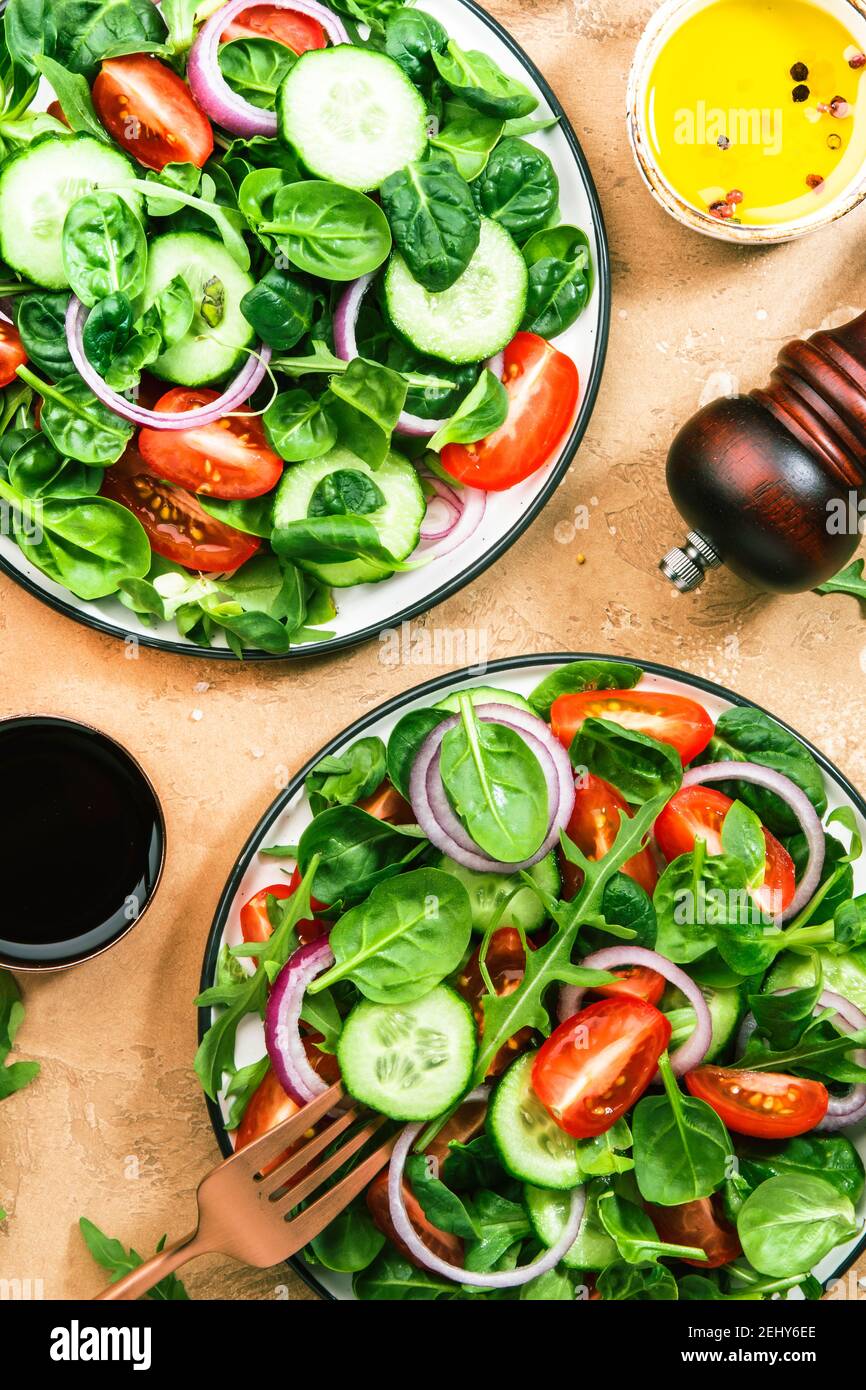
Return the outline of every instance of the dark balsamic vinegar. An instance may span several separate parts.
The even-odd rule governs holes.
[[[147,779],[124,749],[99,732],[62,719],[27,717],[0,723],[0,958],[11,964],[58,966],[96,953],[126,932],[146,907],[159,877],[165,843],[160,807]]]

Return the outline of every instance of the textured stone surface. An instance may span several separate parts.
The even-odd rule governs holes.
[[[606,376],[587,438],[569,476],[540,519],[494,570],[429,616],[426,625],[485,640],[490,657],[558,649],[603,651],[670,663],[728,685],[789,721],[866,787],[866,749],[861,738],[866,628],[855,601],[842,597],[770,598],[718,574],[696,598],[677,597],[655,571],[658,555],[682,535],[662,479],[665,450],[679,422],[733,382],[759,384],[786,339],[851,316],[862,297],[864,213],[788,247],[749,254],[680,230],[645,194],[628,151],[623,119],[626,76],[635,42],[654,5],[640,0],[493,0],[489,7],[525,46],[565,103],[590,160],[607,219],[614,274],[614,305]],[[83,969],[44,978],[21,977],[28,1002],[19,1055],[42,1059],[43,1075],[30,1089],[0,1106],[0,1203],[10,1214],[0,1233],[0,1275],[43,1280],[45,1297],[90,1296],[102,1282],[76,1231],[80,1214],[147,1254],[164,1230],[177,1237],[191,1225],[195,1182],[218,1155],[191,1066],[195,1045],[194,998],[204,943],[220,890],[246,834],[286,777],[349,720],[438,671],[424,664],[388,665],[378,644],[320,663],[238,667],[148,652],[129,661],[121,643],[70,623],[2,579],[0,583],[0,713],[53,712],[89,720],[125,742],[141,759],[158,787],[168,821],[169,860],[159,898],[146,919],[119,947]],[[291,1273],[249,1271],[215,1258],[189,1269],[191,1295],[266,1299],[308,1296]],[[575,507],[589,508],[589,529],[574,531]]]

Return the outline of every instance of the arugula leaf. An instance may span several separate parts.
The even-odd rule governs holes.
[[[835,593],[841,593],[853,596],[866,602],[866,579],[863,574],[865,560],[861,558],[854,561],[829,580],[818,586],[815,591],[822,594]]]
[[[41,1063],[33,1061],[28,1062],[22,1061],[6,1064],[6,1059],[13,1047],[16,1035],[24,1018],[24,1007],[19,986],[14,976],[7,971],[0,971],[0,1101],[23,1089],[39,1075]]]
[[[89,1251],[98,1265],[109,1272],[110,1283],[115,1283],[143,1263],[142,1258],[133,1248],[127,1249],[116,1239],[107,1236],[87,1218],[80,1217],[79,1228]],[[174,1274],[169,1274],[143,1296],[154,1301],[187,1301],[189,1296],[181,1280]],[[162,1252],[167,1236],[163,1236],[156,1247],[156,1253]]]
[[[754,1034],[750,1040],[745,1052],[737,1065],[748,1070],[793,1073],[817,1074],[842,1082],[856,1084],[866,1081],[866,1069],[846,1057],[847,1053],[866,1046],[866,1028],[841,1035],[830,1024],[819,1019],[809,1027],[797,1043],[787,1048],[773,1050]]]

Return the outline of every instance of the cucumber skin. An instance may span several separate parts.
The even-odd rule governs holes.
[[[574,1145],[574,1164],[571,1172],[557,1182],[549,1170],[533,1169],[521,1158],[515,1158],[513,1148],[503,1141],[499,1132],[499,1117],[506,1103],[517,1104],[510,1099],[520,1085],[525,1071],[531,1070],[536,1054],[530,1053],[518,1058],[502,1076],[491,1099],[486,1118],[486,1131],[503,1167],[511,1176],[524,1183],[554,1191],[569,1191],[581,1183],[580,1166],[576,1140],[571,1141]],[[570,1138],[564,1131],[560,1131],[565,1142]],[[548,1116],[550,1126],[556,1130],[555,1122]],[[538,1100],[539,1107],[544,1108]]]
[[[500,924],[504,927],[521,925],[527,936],[540,929],[547,919],[546,909],[530,887],[526,886],[512,900],[505,912]],[[476,911],[475,893],[477,893],[477,879],[502,879],[503,883],[516,876],[489,874],[466,869],[443,854],[438,865],[445,872],[450,873],[466,886],[473,912],[472,929],[477,934],[483,934],[487,925]],[[553,852],[529,870],[532,877],[550,892],[557,893],[561,888],[561,880]],[[537,907],[533,922],[527,921],[523,912],[519,923],[514,920],[514,904],[519,902],[524,893],[529,896]],[[551,881],[553,875],[550,870],[557,876],[555,886]]]
[[[505,690],[500,690],[494,687],[480,686],[467,691],[474,705],[499,703],[510,705],[530,713],[534,713],[528,701],[521,695]],[[434,708],[447,710],[453,713],[459,712],[459,700],[458,695],[452,694],[439,701]]]

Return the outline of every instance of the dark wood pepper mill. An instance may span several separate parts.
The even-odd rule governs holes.
[[[788,343],[781,351],[768,388],[710,403],[685,424],[672,443],[667,462],[667,481],[672,500],[691,528],[684,546],[670,550],[659,564],[662,571],[681,592],[700,586],[707,570],[722,564],[761,589],[792,593],[813,588],[845,566],[859,543],[860,501],[866,497],[866,312],[841,327]]]

